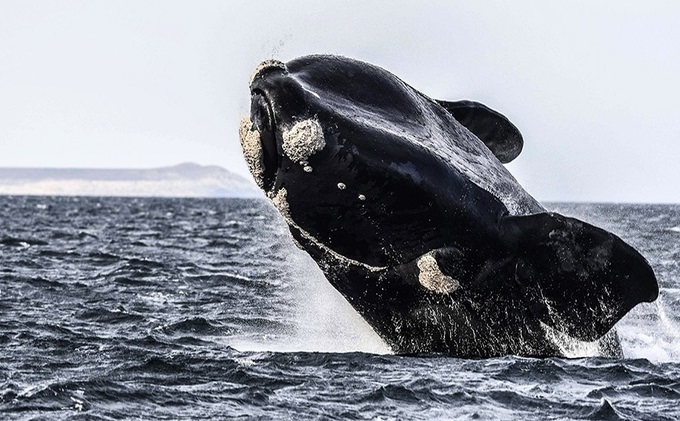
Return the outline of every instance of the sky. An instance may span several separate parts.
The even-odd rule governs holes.
[[[248,77],[259,61],[272,58],[287,61],[302,55],[318,53],[341,54],[383,66],[429,97],[451,100],[468,99],[479,101],[505,114],[524,134],[524,151],[508,168],[529,193],[541,201],[635,202],[680,203],[680,25],[680,1],[488,1],[300,1],[0,0],[0,167],[148,168],[191,162],[221,166],[243,175],[248,174],[238,140],[238,122],[249,110]]]

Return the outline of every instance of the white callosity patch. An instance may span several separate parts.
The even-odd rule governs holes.
[[[284,188],[282,188],[277,191],[275,195],[270,196],[271,201],[277,209],[286,220],[290,220],[290,213],[289,206],[287,200],[287,190]]]
[[[444,294],[450,293],[456,290],[460,287],[460,283],[451,277],[442,273],[435,258],[431,254],[426,254],[417,261],[417,265],[419,270],[419,274],[418,278],[420,283],[426,288],[432,291]]]
[[[241,120],[240,131],[240,141],[245,159],[251,173],[259,187],[264,189],[264,176],[263,153],[259,131],[253,125],[249,117],[245,117]]]
[[[284,154],[293,161],[303,166],[304,171],[311,172],[312,168],[308,162],[309,157],[323,149],[326,144],[322,128],[317,119],[306,119],[298,122],[288,129],[283,132],[282,136],[283,142],[282,146]]]
[[[343,183],[341,182],[337,184],[338,189],[342,190],[346,189],[346,185]]]
[[[278,60],[271,59],[273,60],[266,60],[262,62],[255,68],[250,77],[249,82],[249,87],[253,83],[259,73],[266,69],[271,68],[278,68],[285,71],[286,67],[284,63]]]

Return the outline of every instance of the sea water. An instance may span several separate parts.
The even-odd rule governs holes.
[[[75,420],[285,419],[392,420],[468,419],[533,420],[607,419],[680,420],[680,205],[552,204],[549,208],[585,220],[616,233],[638,249],[654,267],[661,289],[658,301],[636,307],[617,325],[626,358],[537,359],[512,357],[471,360],[435,355],[395,356],[329,284],[311,259],[292,244],[285,225],[273,208],[263,199],[185,199],[0,196],[0,419]]]

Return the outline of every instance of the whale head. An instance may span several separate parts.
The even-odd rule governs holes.
[[[535,202],[512,179],[489,149],[437,102],[423,95],[386,70],[363,62],[335,56],[310,56],[288,62],[266,61],[257,67],[250,80],[251,112],[242,122],[240,135],[246,161],[257,183],[273,201],[290,224],[339,256],[368,265],[379,267],[402,264],[447,243],[446,238],[467,236],[472,230],[481,243],[485,236],[496,235],[477,227],[488,227],[493,232],[497,220],[508,211],[502,200],[470,181],[470,174],[478,179],[490,171],[521,194],[513,196],[513,205],[536,208]],[[446,139],[451,133],[467,142],[462,149]]]

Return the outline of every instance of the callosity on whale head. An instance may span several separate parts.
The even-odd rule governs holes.
[[[253,177],[283,215],[297,244],[316,261],[331,283],[397,353],[442,352],[457,356],[478,357],[510,354],[536,356],[564,354],[563,341],[599,341],[601,355],[614,355],[618,352],[613,325],[637,303],[654,300],[659,292],[653,271],[641,255],[615,235],[575,219],[548,212],[520,187],[503,165],[520,154],[523,142],[519,131],[503,115],[473,101],[446,102],[430,99],[382,68],[348,58],[321,55],[302,57],[286,63],[270,60],[257,67],[250,81],[251,114],[242,121],[240,133],[244,154]]]

